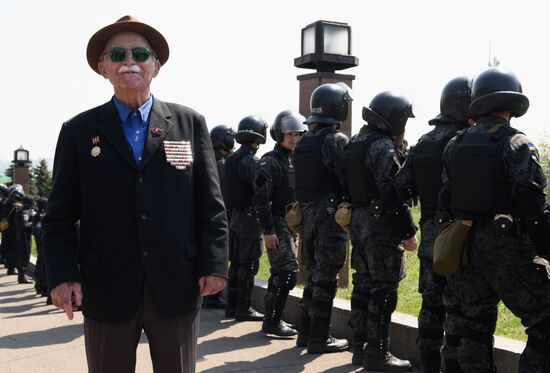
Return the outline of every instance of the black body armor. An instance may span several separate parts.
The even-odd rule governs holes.
[[[249,148],[241,147],[241,148],[227,157],[225,161],[224,176],[224,189],[225,191],[224,200],[227,209],[239,208],[242,209],[251,207],[251,201],[253,194],[253,189],[251,183],[241,179],[239,168],[241,161],[245,156],[253,155],[254,151]]]

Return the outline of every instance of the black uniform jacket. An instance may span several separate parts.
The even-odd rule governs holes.
[[[54,159],[53,186],[43,224],[44,251],[50,289],[65,281],[81,281],[83,289],[83,311],[85,316],[99,321],[121,321],[133,318],[141,306],[144,282],[150,287],[159,310],[166,315],[180,315],[196,309],[200,303],[198,277],[206,275],[227,276],[227,224],[213,150],[204,118],[192,109],[154,99],[146,142],[140,167],[136,165],[129,145],[124,135],[116,109],[112,101],[80,114],[62,125]],[[80,220],[80,238],[76,233],[75,224]],[[192,163],[182,168],[181,163],[189,163],[192,156]]]

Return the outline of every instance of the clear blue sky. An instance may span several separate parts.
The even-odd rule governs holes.
[[[18,1],[3,1],[0,14],[0,27],[3,43],[0,65],[2,74],[0,97],[3,115],[0,125],[0,160],[10,160],[19,144],[30,150],[32,159],[52,157],[61,123],[80,112],[109,100],[113,90],[110,84],[87,66],[85,50],[89,37],[100,28],[129,13],[152,25],[164,34],[171,47],[170,59],[153,82],[152,91],[158,98],[190,106],[204,114],[210,127],[224,122],[235,127],[242,117],[254,113],[263,115],[270,123],[279,111],[298,108],[298,83],[295,76],[309,72],[293,67],[293,60],[300,54],[300,29],[310,23],[322,19],[350,23],[353,34],[353,52],[360,60],[360,66],[343,72],[355,75],[353,117],[353,133],[362,126],[361,109],[378,92],[389,89],[408,93],[418,108],[416,119],[409,121],[406,138],[413,144],[429,127],[426,122],[439,112],[439,94],[445,82],[458,75],[472,75],[487,66],[490,41],[502,65],[514,71],[522,81],[532,106],[525,116],[511,122],[537,141],[547,126],[546,108],[550,78],[547,67],[550,26],[542,2],[482,1],[326,1],[322,0],[280,1],[118,1]]]

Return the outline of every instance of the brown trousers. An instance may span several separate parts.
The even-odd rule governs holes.
[[[133,320],[122,322],[104,322],[92,320],[88,318],[84,318],[85,346],[89,373],[135,373],[136,357],[136,350],[143,329],[147,335],[154,372],[171,372],[194,373],[196,361],[196,347],[199,324],[198,310],[181,316],[169,317],[160,314],[153,300],[151,292],[147,284],[145,283],[142,307]]]

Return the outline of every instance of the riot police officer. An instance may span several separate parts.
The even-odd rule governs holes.
[[[311,114],[305,122],[308,126],[309,130],[301,139],[294,151],[294,161],[296,185],[296,197],[303,209],[302,224],[303,234],[301,238],[303,246],[302,258],[309,273],[300,303],[301,312],[299,333],[296,346],[307,347],[307,353],[314,354],[343,351],[348,348],[348,341],[344,339],[336,339],[330,335],[330,324],[333,301],[337,285],[337,275],[345,261],[348,236],[335,222],[335,209],[344,196],[345,185],[341,159],[348,138],[338,131],[340,123],[347,119],[351,97],[347,87],[343,84],[324,84],[316,88],[311,95],[310,104]]]
[[[21,206],[17,208],[15,214],[16,236],[16,243],[14,249],[16,251],[17,255],[16,265],[18,273],[18,283],[23,284],[28,284],[33,283],[31,279],[25,275],[30,258],[32,243],[32,220],[35,213],[34,208],[34,197],[30,195],[26,195],[22,197],[22,202]]]
[[[13,184],[8,188],[9,198],[5,206],[6,216],[8,227],[3,233],[3,241],[5,241],[5,264],[7,268],[7,275],[15,275],[18,262],[17,240],[16,217],[16,212],[21,206],[21,201],[25,194],[21,185],[17,184]]]
[[[367,123],[350,141],[344,155],[347,184],[352,206],[351,230],[353,247],[352,258],[352,266],[355,270],[353,277],[353,289],[351,302],[352,314],[350,322],[354,333],[352,364],[362,365],[368,371],[406,372],[412,368],[409,361],[396,358],[389,351],[389,328],[392,314],[397,304],[397,291],[400,280],[406,275],[406,266],[404,258],[404,250],[416,250],[416,229],[406,199],[398,198],[394,177],[400,166],[394,141],[399,142],[403,137],[408,118],[414,117],[411,103],[406,97],[390,92],[382,92],[374,97],[369,106],[363,108],[363,118]]]
[[[547,207],[543,190],[546,183],[536,147],[524,134],[510,126],[510,118],[524,115],[529,106],[529,100],[522,92],[521,83],[513,73],[501,68],[492,67],[481,72],[473,79],[469,116],[477,120],[477,124],[460,133],[448,143],[443,156],[443,186],[440,203],[455,219],[470,220],[472,224],[469,234],[467,250],[468,264],[460,270],[461,308],[465,318],[458,355],[461,368],[467,372],[488,372],[495,371],[492,356],[493,338],[497,317],[497,305],[500,300],[525,324],[528,340],[519,362],[519,372],[547,372],[550,365],[550,281],[544,264],[540,257],[550,259],[550,212]]]
[[[270,265],[270,275],[267,292],[265,298],[266,311],[262,329],[263,333],[281,336],[292,336],[297,334],[296,330],[286,324],[282,319],[288,295],[296,284],[298,266],[296,258],[297,253],[296,236],[291,231],[285,219],[285,207],[295,201],[294,182],[294,170],[291,158],[292,151],[303,133],[307,131],[304,116],[288,110],[278,114],[270,131],[271,136],[276,142],[274,149],[263,156],[260,161],[254,185],[253,204],[260,222]]]
[[[422,136],[416,145],[410,149],[407,160],[396,176],[396,181],[400,196],[420,200],[421,212],[420,224],[421,230],[421,241],[418,253],[420,264],[419,291],[422,295],[422,305],[418,318],[418,337],[417,341],[423,372],[430,373],[440,371],[441,354],[445,360],[445,372],[460,372],[456,356],[460,338],[461,320],[460,305],[453,289],[455,278],[449,276],[449,287],[445,278],[433,272],[433,248],[435,239],[439,233],[443,222],[449,220],[439,214],[438,201],[441,184],[443,150],[451,138],[469,125],[468,109],[470,102],[470,79],[464,75],[450,80],[443,89],[440,102],[440,114],[428,122],[435,128]],[[445,347],[441,350],[445,330]]]
[[[241,146],[237,151],[231,154],[226,158],[224,170],[225,198],[226,207],[230,210],[231,217],[230,224],[230,265],[228,277],[228,304],[226,310],[226,316],[230,317],[234,316],[237,321],[262,321],[264,315],[251,308],[251,300],[254,283],[254,277],[258,271],[262,247],[262,231],[256,214],[252,207],[252,197],[258,159],[254,156],[260,144],[266,143],[267,122],[259,116],[251,115],[242,119],[239,123],[235,139]]]
[[[235,133],[231,127],[223,124],[214,127],[210,132],[210,137],[213,147],[218,170],[218,176],[220,180],[220,186],[225,200],[224,173],[225,158],[233,151],[234,145],[234,137]],[[224,309],[228,306],[221,293],[210,295],[205,297],[202,307],[208,309]]]
[[[7,246],[5,241],[4,232],[7,228],[8,220],[7,222],[7,217],[9,213],[9,191],[6,185],[0,183],[0,234],[2,235],[2,239],[0,241],[0,264],[4,264],[6,257],[6,250]]]
[[[42,221],[45,215],[48,198],[44,197],[40,197],[36,199],[36,212],[33,217],[32,222],[32,234],[35,240],[37,255],[37,259],[35,269],[35,290],[38,295],[48,297],[47,303],[50,304],[51,300],[48,289],[45,263],[43,258],[42,245],[42,238],[41,234],[42,230]]]

